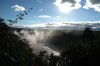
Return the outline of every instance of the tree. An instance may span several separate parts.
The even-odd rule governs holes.
[[[84,40],[89,41],[93,41],[94,39],[94,35],[92,29],[89,27],[85,28],[83,35],[84,39]]]
[[[83,35],[85,37],[82,37],[86,40],[79,41],[76,43],[77,42],[73,42],[68,45],[67,44],[67,49],[61,52],[61,56],[64,58],[66,58],[65,62],[66,61],[67,62],[67,66],[93,66],[100,65],[99,60],[100,62],[100,51],[99,53],[100,49],[100,40],[98,39],[94,39],[94,35],[92,30],[89,28],[85,28]]]
[[[0,66],[32,66],[33,63],[34,55],[32,52],[33,51],[28,44],[24,42],[16,35],[11,31],[8,25],[5,24],[7,23],[4,23],[1,19],[0,21]]]

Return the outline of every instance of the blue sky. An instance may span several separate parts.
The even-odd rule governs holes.
[[[33,9],[27,14],[29,15],[25,15],[23,20],[19,20],[17,24],[28,24],[41,23],[56,22],[81,22],[85,21],[83,22],[87,21],[85,22],[89,21],[92,22],[96,21],[100,21],[100,0],[0,0],[0,17],[1,17],[7,20],[7,19],[11,19],[14,20],[19,13],[23,13],[23,11],[27,10],[32,7]]]

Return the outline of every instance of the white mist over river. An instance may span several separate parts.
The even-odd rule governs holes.
[[[31,48],[33,48],[33,52],[37,54],[41,51],[47,51],[48,54],[54,53],[55,55],[59,55],[60,54],[58,50],[57,52],[57,48],[51,44],[47,42],[50,40],[49,39],[53,37],[54,33],[54,31],[52,30],[21,30],[20,32],[14,31],[14,33],[20,37],[21,37],[21,39],[27,40],[29,45],[30,45]],[[55,49],[56,49],[56,50],[55,51]]]

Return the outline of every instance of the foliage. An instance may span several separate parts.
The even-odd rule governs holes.
[[[11,19],[7,20],[9,23],[9,25],[12,25],[18,22],[18,20],[23,20],[25,18],[22,18],[30,12],[30,10],[34,9],[32,8],[28,8],[30,9],[25,11],[22,13],[18,13],[20,14],[16,15],[16,19],[14,20]]]
[[[8,24],[7,26],[3,21],[0,21],[0,66],[31,66],[33,64],[34,54],[33,55],[32,50],[29,46],[29,45],[22,41],[17,35],[13,34],[13,33],[9,27],[8,28]]]
[[[63,45],[66,46],[66,49],[63,49],[63,51],[61,51],[61,55],[60,56],[56,56],[52,54],[51,55],[47,55],[46,51],[42,51],[37,55],[31,52],[33,51],[29,46],[29,45],[21,40],[17,35],[13,34],[13,33],[10,27],[3,22],[5,20],[0,19],[0,66],[93,66],[100,65],[99,60],[100,62],[100,34],[99,34],[100,32],[92,31],[92,29],[90,28],[85,28],[85,29],[82,34],[78,34],[72,33],[71,32],[66,34],[66,32],[62,32],[60,33],[59,31],[59,35],[54,36],[54,37],[50,39],[52,40],[49,40],[49,42],[55,45],[61,46],[62,47]]]
[[[100,49],[100,39],[94,39],[94,35],[93,31],[89,28],[85,28],[83,35],[83,40],[82,41],[78,41],[78,43],[74,43],[74,42],[69,45],[66,46],[68,46],[67,49],[68,50],[63,51],[61,54],[62,57],[67,59],[65,60],[68,66],[93,66],[100,65],[99,60],[100,62],[100,51],[99,53]]]

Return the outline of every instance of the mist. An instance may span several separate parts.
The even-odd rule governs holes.
[[[82,31],[78,31],[66,30],[55,30],[51,29],[53,30],[47,29],[29,29],[31,30],[27,29],[24,29],[22,30],[18,32],[19,31],[14,31],[14,33],[20,37],[21,37],[22,41],[23,39],[27,41],[31,48],[33,48],[33,52],[37,54],[42,51],[47,51],[48,56],[49,55],[52,53],[55,55],[60,55],[60,53],[61,51],[66,49],[67,45],[66,47],[66,43],[67,43],[72,40],[71,37],[72,39],[73,37],[73,40],[76,40],[76,36],[82,34]]]
[[[60,54],[57,48],[55,48],[57,47],[49,43],[49,39],[50,41],[51,37],[52,39],[55,34],[56,33],[52,30],[21,30],[20,32],[16,31],[13,32],[20,37],[22,39],[26,40],[30,46],[33,50],[34,53],[37,54],[42,51],[47,51],[47,54],[49,54],[53,53],[55,55],[59,55]]]
[[[79,22],[63,23],[54,22],[52,23],[39,24],[29,25],[16,26],[14,27],[21,28],[22,28],[22,30],[18,32],[19,31],[15,31],[13,32],[17,35],[23,40],[23,39],[27,41],[31,48],[33,48],[33,52],[37,54],[41,51],[47,51],[48,54],[54,53],[55,55],[59,55],[60,52],[66,48],[66,43],[73,41],[75,41],[75,43],[78,39],[76,39],[77,37],[80,39],[78,40],[82,39],[77,35],[81,35],[82,37],[82,32],[84,29],[85,28],[89,26],[90,27],[94,30],[100,30],[99,27],[100,29],[100,22]],[[73,33],[73,30],[77,30],[75,31]],[[71,39],[72,37],[73,39],[73,40]]]

